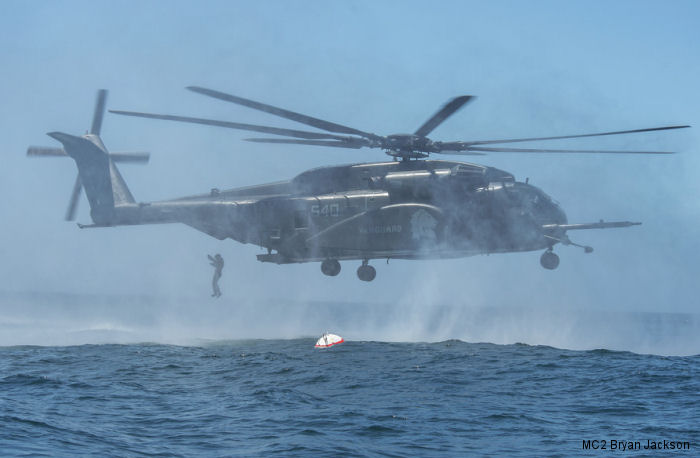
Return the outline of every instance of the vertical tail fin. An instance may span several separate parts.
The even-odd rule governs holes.
[[[112,159],[98,136],[90,134],[80,137],[58,132],[52,132],[47,134],[62,143],[64,151],[75,160],[78,168],[80,182],[85,189],[91,209],[91,217],[96,224],[109,224],[114,221],[115,205],[135,202],[133,197]]]
[[[121,162],[136,163],[148,163],[150,156],[147,152],[116,152],[109,153],[109,157],[114,164]],[[117,195],[115,202],[126,202],[130,201],[128,189],[126,189],[118,169],[110,166],[110,175],[112,178],[113,193]],[[75,180],[65,218],[68,221],[73,221],[75,217],[77,206],[83,187],[80,175],[77,175]],[[27,151],[27,156],[32,157],[70,157],[63,148],[30,146]]]

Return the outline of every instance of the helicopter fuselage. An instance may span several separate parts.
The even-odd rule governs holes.
[[[350,259],[400,258],[405,259],[461,257],[479,254],[538,250],[553,246],[552,232],[543,226],[566,224],[566,216],[559,206],[538,188],[515,180],[510,173],[491,167],[461,162],[416,160],[325,167],[309,170],[288,181],[223,191],[213,190],[210,194],[171,201],[132,205],[133,213],[122,206],[120,224],[142,224],[152,215],[153,222],[164,222],[164,210],[176,219],[221,239],[230,238],[243,243],[253,243],[268,249],[268,254],[258,255],[260,261],[286,263]]]

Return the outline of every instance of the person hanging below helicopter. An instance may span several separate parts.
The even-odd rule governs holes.
[[[212,297],[221,297],[221,291],[218,285],[218,282],[222,274],[222,270],[224,266],[224,261],[221,255],[217,253],[214,257],[207,255],[211,265],[215,268],[215,270],[212,281],[212,286],[213,290]]]

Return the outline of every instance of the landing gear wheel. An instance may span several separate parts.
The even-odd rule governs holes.
[[[540,259],[541,264],[545,269],[552,270],[556,269],[558,267],[560,260],[557,254],[549,250],[543,253]]]
[[[337,276],[341,270],[341,266],[337,259],[325,259],[321,265],[321,269],[322,273],[328,276]]]
[[[362,264],[357,270],[357,275],[360,280],[368,282],[373,281],[376,276],[376,272],[375,268],[366,264]]]

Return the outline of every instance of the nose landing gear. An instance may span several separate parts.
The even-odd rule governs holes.
[[[552,270],[556,269],[558,267],[560,260],[557,254],[554,253],[550,247],[548,250],[543,253],[540,259],[541,264],[545,269]]]
[[[368,265],[368,260],[363,260],[362,264],[357,270],[357,275],[359,279],[363,281],[370,282],[376,277],[376,271],[374,267]]]
[[[543,253],[540,259],[540,263],[545,269],[552,270],[556,269],[559,264],[559,257],[553,251],[553,244],[557,242],[563,245],[568,245],[575,246],[584,250],[584,253],[590,254],[594,251],[592,247],[578,244],[571,241],[568,236],[564,234],[563,236],[559,237],[549,236],[551,235],[545,235],[545,237],[551,240],[549,248]]]
[[[337,259],[325,259],[321,264],[321,269],[322,273],[328,276],[337,276],[341,270],[341,266]]]

